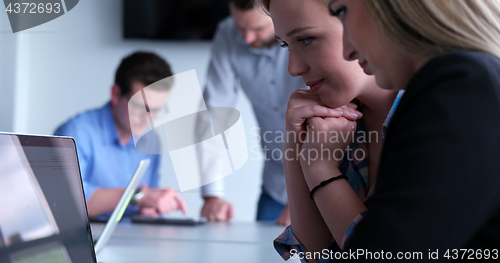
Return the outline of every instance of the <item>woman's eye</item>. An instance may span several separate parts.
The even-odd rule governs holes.
[[[302,42],[302,43],[307,45],[308,44],[314,39],[313,37],[310,37],[306,38],[302,38],[297,40],[301,42]]]
[[[334,9],[330,7],[329,11],[332,16],[339,17],[341,19],[343,19],[345,16],[345,14],[347,10],[345,6],[340,7],[339,9],[335,10]]]
[[[289,45],[285,42],[281,42],[280,46],[281,48],[285,48],[289,49]]]

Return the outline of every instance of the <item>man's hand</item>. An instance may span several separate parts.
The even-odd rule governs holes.
[[[205,197],[205,202],[201,211],[201,217],[206,217],[208,221],[226,221],[234,217],[234,210],[233,205],[227,202],[223,199],[218,197]]]
[[[183,215],[187,215],[187,207],[185,202],[182,196],[176,192],[173,188],[160,189],[156,188],[150,188],[149,189],[147,185],[143,185],[141,188],[145,195],[136,203],[141,207],[139,213],[143,215],[147,215],[155,218],[162,214],[166,214],[176,210],[182,210]]]
[[[289,207],[290,206],[286,205],[281,212],[279,217],[276,221],[277,226],[278,225],[287,226],[291,224],[290,218]]]

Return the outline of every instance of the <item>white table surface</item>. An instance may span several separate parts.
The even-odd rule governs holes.
[[[106,246],[97,256],[98,260],[105,263],[152,262],[204,262],[208,263],[215,262],[221,263],[228,262],[285,262],[277,253],[273,246],[273,240],[283,231],[284,227],[277,226],[273,223],[211,223],[195,226],[176,226],[154,225],[134,224],[126,221],[120,223],[115,230],[112,237]],[[104,223],[91,223],[93,237],[98,237],[104,228]],[[300,262],[294,260],[290,260],[286,262]]]

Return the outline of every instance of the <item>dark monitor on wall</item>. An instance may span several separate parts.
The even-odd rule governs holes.
[[[125,39],[148,39],[171,40],[211,40],[217,25],[220,21],[229,15],[228,0],[124,0],[123,14],[124,24],[123,33]]]

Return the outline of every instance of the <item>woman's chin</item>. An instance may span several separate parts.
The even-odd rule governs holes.
[[[328,107],[333,109],[342,107],[343,106],[349,103],[351,101],[339,101],[328,99],[322,99],[320,96],[320,100]]]
[[[385,76],[382,74],[374,74],[377,85],[381,88],[387,90],[398,90],[402,88],[400,87],[395,87],[395,86],[390,80],[387,76]]]

